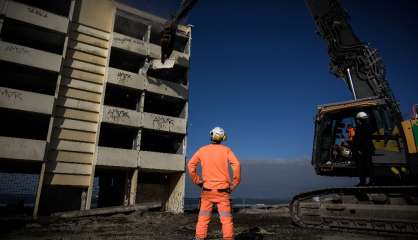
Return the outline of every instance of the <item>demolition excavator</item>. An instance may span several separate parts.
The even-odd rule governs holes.
[[[315,121],[315,131],[313,144],[312,163],[318,175],[325,176],[358,177],[358,169],[352,155],[347,138],[348,127],[355,127],[355,115],[361,111],[367,113],[373,130],[372,140],[375,150],[370,168],[374,182],[373,186],[365,186],[323,189],[297,194],[289,205],[291,217],[294,223],[302,227],[337,229],[369,230],[418,234],[418,126],[417,105],[413,105],[413,116],[408,120],[403,119],[399,106],[386,80],[384,64],[376,49],[361,41],[354,33],[348,21],[348,15],[337,0],[306,0],[307,5],[316,24],[319,35],[326,43],[331,62],[330,69],[333,74],[345,82],[354,100],[317,106]],[[162,63],[170,57],[176,37],[177,25],[198,0],[187,0],[182,2],[180,9],[174,17],[165,24],[161,39]]]

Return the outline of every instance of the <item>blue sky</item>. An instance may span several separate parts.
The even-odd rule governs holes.
[[[270,159],[298,159],[311,155],[313,131],[313,119],[316,105],[350,99],[351,97],[343,82],[330,74],[328,68],[329,60],[324,43],[316,33],[314,23],[303,1],[262,1],[257,4],[252,1],[200,1],[188,20],[195,26],[193,33],[191,70],[190,99],[189,153],[193,152],[201,145],[208,142],[208,129],[217,125],[223,126],[230,136],[228,143],[241,159],[261,160]],[[342,1],[351,16],[354,30],[361,39],[370,43],[379,50],[387,66],[387,77],[404,112],[409,112],[411,104],[418,102],[418,18],[418,8],[416,3],[384,1]]]
[[[311,155],[313,132],[313,121],[316,105],[351,99],[351,95],[341,80],[335,78],[328,70],[329,58],[323,41],[315,32],[315,25],[303,1],[222,1],[200,0],[186,21],[194,26],[192,36],[192,54],[190,78],[190,92],[188,158],[199,147],[207,143],[209,130],[215,126],[223,126],[229,135],[228,143],[242,160],[269,160],[306,158]],[[342,4],[351,17],[352,26],[359,38],[377,48],[382,56],[387,68],[387,77],[397,99],[401,104],[402,111],[408,114],[412,104],[418,102],[418,3],[414,1],[380,1],[376,0],[362,1],[343,0]],[[166,17],[175,10],[180,1],[148,0],[124,0],[130,4]]]

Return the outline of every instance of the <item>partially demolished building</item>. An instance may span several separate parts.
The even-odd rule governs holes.
[[[177,39],[172,56],[174,67],[166,69],[153,69],[150,63],[160,57],[160,33],[165,20],[150,14],[110,0],[62,0],[58,2],[51,0],[0,0],[0,117],[0,172],[9,176],[30,174],[36,181],[33,194],[32,212],[35,216],[70,210],[81,210],[99,207],[135,205],[139,203],[160,201],[165,211],[182,212],[184,203],[185,161],[188,109],[188,71],[190,52],[191,26],[178,26]],[[0,188],[3,194],[7,194],[7,188]]]

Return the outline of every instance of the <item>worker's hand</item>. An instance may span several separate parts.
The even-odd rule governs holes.
[[[235,190],[236,186],[235,185],[231,185],[230,188],[229,188],[231,193]]]

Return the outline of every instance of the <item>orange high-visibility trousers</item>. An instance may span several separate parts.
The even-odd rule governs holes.
[[[203,190],[201,196],[200,208],[197,225],[196,226],[196,239],[206,239],[208,229],[208,225],[211,219],[211,216],[213,204],[217,205],[218,212],[222,226],[223,238],[225,240],[232,240],[234,236],[233,218],[231,212],[230,193],[226,192],[220,192],[217,190]]]

